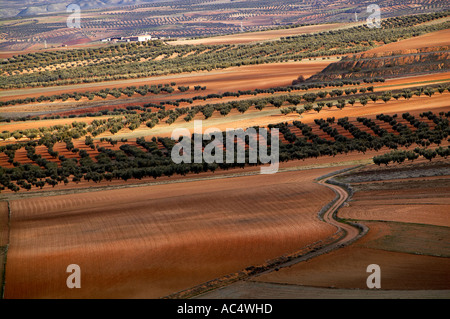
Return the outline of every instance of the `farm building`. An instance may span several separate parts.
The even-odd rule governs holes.
[[[152,36],[150,35],[138,35],[140,36],[121,37],[113,37],[107,38],[100,40],[103,42],[142,42],[151,40],[157,38],[152,38]]]

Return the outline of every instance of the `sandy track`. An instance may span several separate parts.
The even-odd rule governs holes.
[[[364,53],[379,53],[397,51],[401,50],[418,49],[428,47],[432,47],[448,45],[450,44],[450,29],[443,30],[425,34],[420,36],[399,41],[390,43],[367,51]]]
[[[219,180],[163,185],[71,195],[11,201],[12,218],[11,223],[11,245],[8,253],[6,298],[40,298],[103,297],[107,298],[126,297],[158,297],[181,290],[284,254],[331,235],[335,231],[334,227],[318,221],[316,214],[322,206],[333,198],[333,192],[313,182],[315,177],[332,172],[335,168],[282,173],[268,176],[260,175]],[[82,272],[82,289],[70,290],[65,286],[66,275],[65,268],[72,263],[80,265]]]
[[[327,248],[331,248],[346,245],[358,238],[360,234],[360,230],[354,226],[339,222],[334,217],[334,215],[338,210],[347,200],[349,196],[347,192],[343,188],[339,186],[326,183],[330,179],[328,178],[318,181],[319,184],[327,187],[332,189],[337,193],[338,199],[325,213],[323,217],[324,221],[336,227],[345,231],[345,236],[341,240]],[[364,231],[361,235],[364,235]]]

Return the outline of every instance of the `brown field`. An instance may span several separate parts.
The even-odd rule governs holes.
[[[220,92],[244,90],[259,88],[263,89],[273,87],[291,85],[293,80],[297,78],[301,74],[308,77],[320,71],[336,59],[329,60],[308,60],[297,62],[277,63],[261,65],[253,65],[237,67],[232,67],[222,70],[217,70],[209,72],[195,72],[183,74],[126,80],[113,81],[98,83],[81,84],[55,87],[29,88],[25,89],[4,90],[0,90],[0,98],[2,101],[16,98],[35,97],[42,95],[47,95],[60,94],[69,92],[82,91],[80,92],[99,90],[106,88],[116,88],[134,85],[135,86],[168,83],[175,81],[178,86],[183,85],[192,87],[188,94],[195,95],[206,94],[214,92]],[[208,87],[205,91],[197,92],[192,93],[194,85],[200,85]],[[183,94],[183,98],[190,96]]]
[[[238,282],[229,286],[224,289],[219,289],[198,297],[198,299],[251,299],[256,297],[259,299],[397,299],[401,298],[408,299],[448,299],[449,294],[449,290],[374,290],[352,289],[332,289],[326,288],[285,284],[254,281],[247,281],[243,282]]]
[[[441,257],[414,255],[401,252],[395,252],[377,249],[363,248],[354,245],[333,252],[327,255],[323,255],[301,264],[264,276],[259,277],[257,281],[300,285],[307,286],[352,289],[367,289],[366,280],[369,274],[365,271],[369,264],[378,264],[382,270],[381,283],[382,290],[420,290],[425,289],[446,290],[450,289],[450,276],[447,271],[450,266],[450,259]]]
[[[410,290],[431,289],[446,290],[449,297],[450,277],[448,270],[450,263],[450,247],[447,240],[450,234],[448,213],[450,206],[448,176],[439,176],[425,179],[419,178],[408,179],[407,183],[403,180],[383,180],[382,187],[366,183],[361,186],[353,183],[356,193],[348,204],[339,211],[338,217],[356,219],[369,227],[369,233],[350,246],[279,271],[260,276],[255,279],[260,282],[320,287],[351,289],[367,289],[366,282],[367,275],[366,268],[369,264],[378,264],[381,268],[381,289]],[[412,169],[409,174],[415,176]]]
[[[7,245],[8,241],[8,207],[7,202],[0,202],[0,247],[3,246]]]
[[[11,201],[11,236],[6,275],[6,298],[48,298],[103,297],[107,298],[128,297],[159,297],[247,267],[295,250],[307,244],[327,237],[334,233],[334,227],[319,221],[316,214],[324,204],[335,197],[332,191],[313,182],[314,178],[330,172],[336,168],[327,168],[304,171],[289,172],[272,175],[261,175],[177,184],[143,187],[137,192],[134,188],[71,195],[25,199]],[[82,273],[82,289],[69,290],[66,286],[66,266],[73,263],[80,265]]]

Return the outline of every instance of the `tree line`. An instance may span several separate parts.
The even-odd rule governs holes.
[[[46,185],[55,186],[60,183],[80,182],[82,180],[98,182],[106,180],[120,179],[126,181],[130,179],[141,179],[145,177],[157,178],[163,176],[181,175],[241,167],[261,164],[249,162],[249,150],[247,150],[245,163],[210,163],[174,164],[170,158],[171,150],[176,142],[169,138],[153,137],[149,142],[144,138],[138,138],[134,144],[123,139],[119,142],[109,139],[102,139],[113,146],[120,143],[119,150],[95,144],[91,136],[86,136],[84,144],[99,153],[92,157],[87,150],[74,148],[73,137],[81,138],[88,128],[84,123],[74,123],[63,128],[49,128],[40,139],[0,146],[0,151],[8,157],[8,162],[12,164],[12,168],[0,167],[0,189],[9,189],[17,192],[22,188],[28,190],[34,187],[42,188]],[[428,147],[433,144],[440,145],[450,134],[449,120],[450,112],[435,114],[431,112],[423,112],[419,116],[433,122],[433,127],[408,113],[402,114],[402,118],[417,129],[413,130],[398,121],[396,115],[379,114],[376,120],[388,123],[397,134],[382,128],[370,118],[361,117],[356,120],[367,127],[373,134],[361,129],[347,118],[329,118],[316,121],[316,125],[334,139],[328,139],[315,134],[311,126],[296,120],[291,124],[286,123],[270,124],[268,128],[278,128],[283,138],[280,144],[280,162],[349,153],[354,151],[363,152],[370,150],[379,150],[384,147],[394,150],[404,147],[408,148],[415,144],[419,147],[413,152],[425,157],[448,156],[448,149],[440,147],[431,152]],[[55,151],[53,146],[57,143],[64,143],[68,152],[78,155],[74,158],[69,158]],[[16,150],[25,148],[27,157],[32,163],[20,163],[15,160]],[[36,152],[36,146],[45,145],[53,160],[49,160]],[[340,126],[350,133],[351,137],[341,136],[331,124]],[[379,163],[383,163],[388,159],[401,158],[398,151],[395,156],[373,159]],[[409,159],[415,159],[413,153],[402,153]],[[301,136],[292,132],[292,128],[300,130]],[[248,137],[241,141],[251,147]],[[209,141],[203,141],[204,146],[208,145]],[[259,131],[260,127],[254,127]]]

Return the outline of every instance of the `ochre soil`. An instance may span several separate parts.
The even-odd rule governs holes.
[[[325,60],[307,60],[296,62],[276,63],[260,65],[249,65],[218,70],[186,73],[163,76],[126,80],[110,81],[106,82],[47,87],[0,90],[0,100],[3,101],[19,98],[34,97],[38,97],[42,95],[50,95],[76,92],[97,91],[107,88],[121,88],[129,86],[168,84],[172,82],[176,82],[176,87],[181,86],[190,86],[190,90],[186,93],[192,93],[192,96],[219,92],[223,93],[227,91],[249,90],[291,85],[293,80],[302,75],[306,78],[322,70],[336,59]],[[208,88],[203,91],[193,91],[196,85],[206,86]],[[189,94],[184,93],[182,97],[189,97]]]
[[[317,177],[332,172],[337,168],[325,168],[311,170],[164,185],[160,185],[58,196],[11,200],[11,233],[6,274],[6,298],[121,298],[160,297],[245,268],[296,250],[308,244],[327,237],[335,233],[335,228],[318,220],[317,212],[336,195],[330,190],[312,181]],[[68,289],[66,285],[66,267],[70,264],[78,264],[81,268],[81,289]]]

